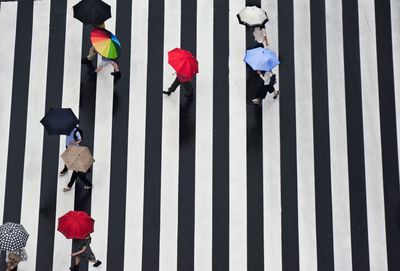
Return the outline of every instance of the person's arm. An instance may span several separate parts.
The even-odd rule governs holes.
[[[82,139],[78,139],[80,140],[75,141],[71,144],[76,145],[77,145],[81,143],[82,141]]]
[[[266,79],[264,75],[261,75],[263,74],[259,71],[257,71],[257,73],[261,79],[265,82]]]
[[[264,38],[264,47],[268,47],[269,45],[269,43],[266,29],[264,29],[264,35],[265,33]]]
[[[85,246],[80,250],[76,252],[72,253],[71,252],[71,256],[76,256],[81,254],[85,251],[87,247]]]

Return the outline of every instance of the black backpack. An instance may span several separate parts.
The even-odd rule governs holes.
[[[78,140],[77,132],[79,132],[81,137],[81,140],[83,140],[83,132],[80,128],[76,127],[74,132],[73,137],[75,141],[79,141]]]

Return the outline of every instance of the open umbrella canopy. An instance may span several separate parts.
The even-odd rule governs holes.
[[[237,14],[237,17],[240,24],[246,25],[252,27],[262,26],[269,21],[266,11],[256,6],[248,6],[244,8]]]
[[[105,29],[100,28],[96,28],[91,31],[90,39],[93,46],[100,55],[106,58],[111,59],[115,59],[119,57],[121,45],[120,42],[115,35],[114,35],[109,31]]]
[[[246,51],[246,54],[244,60],[253,70],[260,71],[269,71],[271,70],[280,63],[276,55],[273,51],[260,47],[256,47],[258,48],[251,49]]]
[[[65,135],[69,135],[73,129],[79,123],[78,119],[70,108],[51,108],[42,119],[41,121],[40,121],[50,136],[51,135],[58,135],[62,134]]]
[[[76,171],[85,172],[87,172],[94,162],[95,161],[88,147],[82,146],[78,146],[72,145],[67,148],[63,153],[61,157],[65,163],[68,169]]]
[[[15,251],[20,249],[26,246],[26,245],[29,235],[26,231],[22,225],[16,223],[8,222],[0,226],[0,248],[1,250],[10,251]]]
[[[178,48],[176,48],[168,52],[168,63],[173,67],[177,74],[181,75],[186,78],[188,78],[188,82],[197,72],[198,74],[198,62],[195,58],[189,51]]]
[[[100,0],[83,0],[73,6],[74,17],[85,24],[90,24],[97,25],[101,24],[111,17],[111,9],[110,5],[109,5],[104,2]]]
[[[58,218],[58,225],[57,230],[63,234],[67,239],[84,239],[88,235],[94,231],[94,219],[89,216],[86,212],[82,211],[70,211]]]

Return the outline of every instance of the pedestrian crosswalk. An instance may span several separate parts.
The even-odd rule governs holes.
[[[92,248],[102,265],[96,268],[82,262],[80,270],[166,270],[229,270],[236,271],[274,270],[373,270],[399,270],[400,229],[399,160],[398,156],[400,97],[400,57],[397,49],[400,44],[400,6],[397,0],[245,0],[143,0],[139,1],[105,0],[111,7],[113,17],[106,21],[106,28],[117,35],[123,47],[119,61],[122,77],[114,81],[110,65],[94,78],[87,74],[89,67],[80,60],[88,53],[90,28],[73,18],[72,6],[80,0],[2,1],[0,7],[0,143],[0,214],[4,221],[22,223],[30,235],[27,246],[28,261],[20,263],[18,270],[67,270],[71,263],[71,253],[77,245],[57,232],[57,218],[71,209],[87,211],[95,220]],[[61,191],[71,175],[59,176],[58,172],[64,165],[58,156],[65,150],[64,137],[47,136],[39,121],[50,107],[69,107],[79,117],[85,145],[91,149],[96,160],[89,176],[95,188],[88,193],[79,182],[68,192]],[[255,45],[251,32],[237,22],[236,14],[246,5],[257,5],[268,12],[269,21],[266,25],[270,46],[280,57],[281,65],[273,70],[278,76],[279,97],[275,101],[269,94],[260,107],[249,104],[260,81],[242,60],[246,49]],[[170,96],[162,95],[175,78],[167,60],[167,52],[177,46],[191,51],[199,61],[199,73],[193,82],[195,96],[190,100],[178,90]],[[0,270],[5,270],[5,262],[1,259]]]

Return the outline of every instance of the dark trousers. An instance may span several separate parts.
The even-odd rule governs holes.
[[[77,178],[78,176],[84,184],[90,187],[92,186],[92,185],[89,181],[86,176],[86,173],[81,172],[73,171],[71,178],[67,186],[70,188],[72,187],[75,182]]]
[[[189,96],[193,94],[193,88],[190,82],[191,81],[184,82],[180,82],[177,76],[174,81],[168,90],[172,92],[174,92],[179,85],[182,84],[186,90]]]

